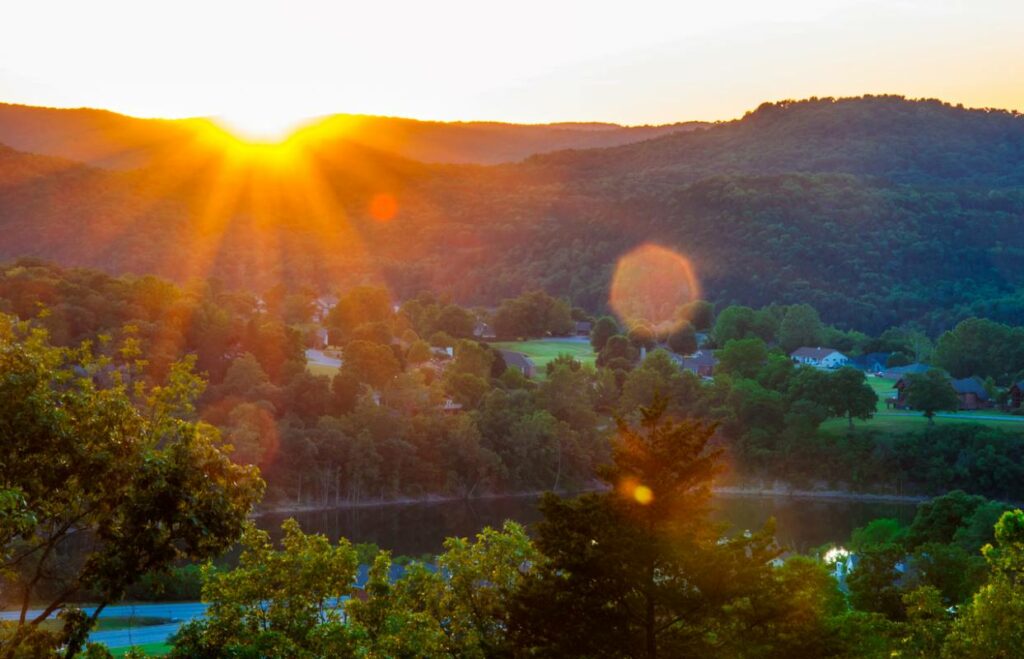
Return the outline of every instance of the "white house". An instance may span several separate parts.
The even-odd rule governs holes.
[[[801,347],[791,353],[791,359],[795,362],[802,364],[819,368],[831,369],[835,369],[849,364],[849,358],[835,349],[819,347]]]

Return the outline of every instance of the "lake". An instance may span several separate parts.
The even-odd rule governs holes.
[[[513,520],[529,526],[540,519],[536,497],[511,497],[338,509],[284,514],[266,514],[258,518],[257,524],[278,538],[281,521],[293,516],[306,532],[320,532],[334,540],[343,536],[356,543],[371,542],[398,555],[418,556],[441,552],[443,539],[450,536],[472,536],[486,526],[498,527],[506,520]],[[805,551],[831,542],[845,543],[854,529],[878,517],[893,517],[908,523],[913,519],[916,503],[873,502],[806,499],[801,498],[716,495],[713,501],[715,519],[728,525],[734,532],[759,528],[771,517],[775,517],[777,524],[776,536],[781,544],[790,549]]]

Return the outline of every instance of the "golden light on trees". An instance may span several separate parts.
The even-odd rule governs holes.
[[[681,307],[699,298],[700,294],[699,283],[689,260],[673,250],[654,244],[645,244],[622,256],[618,261],[611,284],[610,305],[614,311],[628,327],[643,323],[660,333],[671,333],[686,319],[679,314]]]

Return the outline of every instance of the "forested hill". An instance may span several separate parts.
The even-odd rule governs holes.
[[[299,157],[264,160],[183,148],[139,171],[110,171],[0,148],[0,259],[30,255],[118,271],[151,272],[175,278],[215,276],[227,283],[257,290],[281,282],[326,290],[368,279],[388,284],[400,297],[426,287],[449,292],[460,302],[490,305],[531,288],[541,288],[596,311],[604,305],[614,263],[625,251],[651,240],[690,257],[708,299],[722,303],[808,302],[829,322],[873,331],[911,319],[935,331],[973,314],[1024,324],[1024,118],[1005,112],[966,110],[932,101],[871,97],[766,104],[740,120],[624,146],[560,152],[500,166],[422,164],[346,138],[315,142]],[[375,201],[385,194],[395,207],[375,220]]]
[[[687,182],[717,174],[773,175],[784,172],[845,173],[882,178],[893,182],[920,183],[972,182],[986,187],[1024,184],[1024,116],[999,110],[969,110],[935,101],[909,101],[897,96],[877,97],[791,101],[763,104],[740,120],[719,124],[713,130],[671,135],[634,144],[583,153],[560,153],[536,156],[530,160],[531,166],[574,178],[616,177],[628,172],[658,181]]]
[[[702,121],[667,125],[630,127],[604,123],[516,124],[493,122],[455,122],[421,121],[406,118],[337,114],[313,122],[321,148],[327,150],[338,141],[350,141],[399,156],[425,162],[494,164],[519,161],[531,155],[563,149],[582,149],[622,145],[676,132],[692,131],[707,126]],[[209,122],[203,119],[179,120],[143,119],[102,110],[45,108],[0,103],[0,142],[19,150],[69,159],[103,168],[128,169],[146,166],[174,152],[181,143],[191,141],[196,131]]]

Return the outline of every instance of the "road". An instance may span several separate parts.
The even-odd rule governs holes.
[[[88,639],[93,642],[101,642],[112,648],[127,647],[149,643],[162,643],[175,633],[183,623],[203,615],[208,606],[201,602],[167,602],[162,603],[106,606],[100,613],[100,618],[162,618],[172,621],[166,624],[142,626],[126,629],[92,632]],[[3,610],[0,614],[0,620],[12,621],[19,619],[19,612]],[[37,616],[42,610],[31,610],[27,613],[30,618]],[[90,615],[95,611],[95,607],[83,607],[83,611]]]
[[[939,418],[956,419],[968,421],[975,420],[999,421],[1004,422],[1024,422],[1024,416],[997,415],[963,414],[936,412],[933,417]],[[907,417],[922,416],[920,412],[909,412],[905,413],[893,412],[876,413],[876,417]]]
[[[89,637],[90,642],[104,643],[111,648],[129,647],[136,645],[166,642],[186,622],[204,615],[208,607],[206,603],[191,601],[141,604],[113,605],[105,607],[100,613],[99,618],[159,618],[169,620],[167,624],[141,626],[125,629],[92,632]],[[359,565],[354,586],[361,588],[365,586],[369,575],[369,565]],[[391,581],[399,579],[406,572],[402,565],[392,564],[390,574]],[[19,619],[19,611],[0,611],[0,620],[14,621]],[[41,613],[42,609],[33,609],[28,612],[28,618],[33,618]],[[95,607],[82,607],[83,612],[90,615],[95,611]],[[338,600],[329,599],[327,603],[333,606]]]
[[[307,362],[329,367],[340,368],[343,360],[328,356],[323,351],[314,349],[306,349],[305,353]]]

